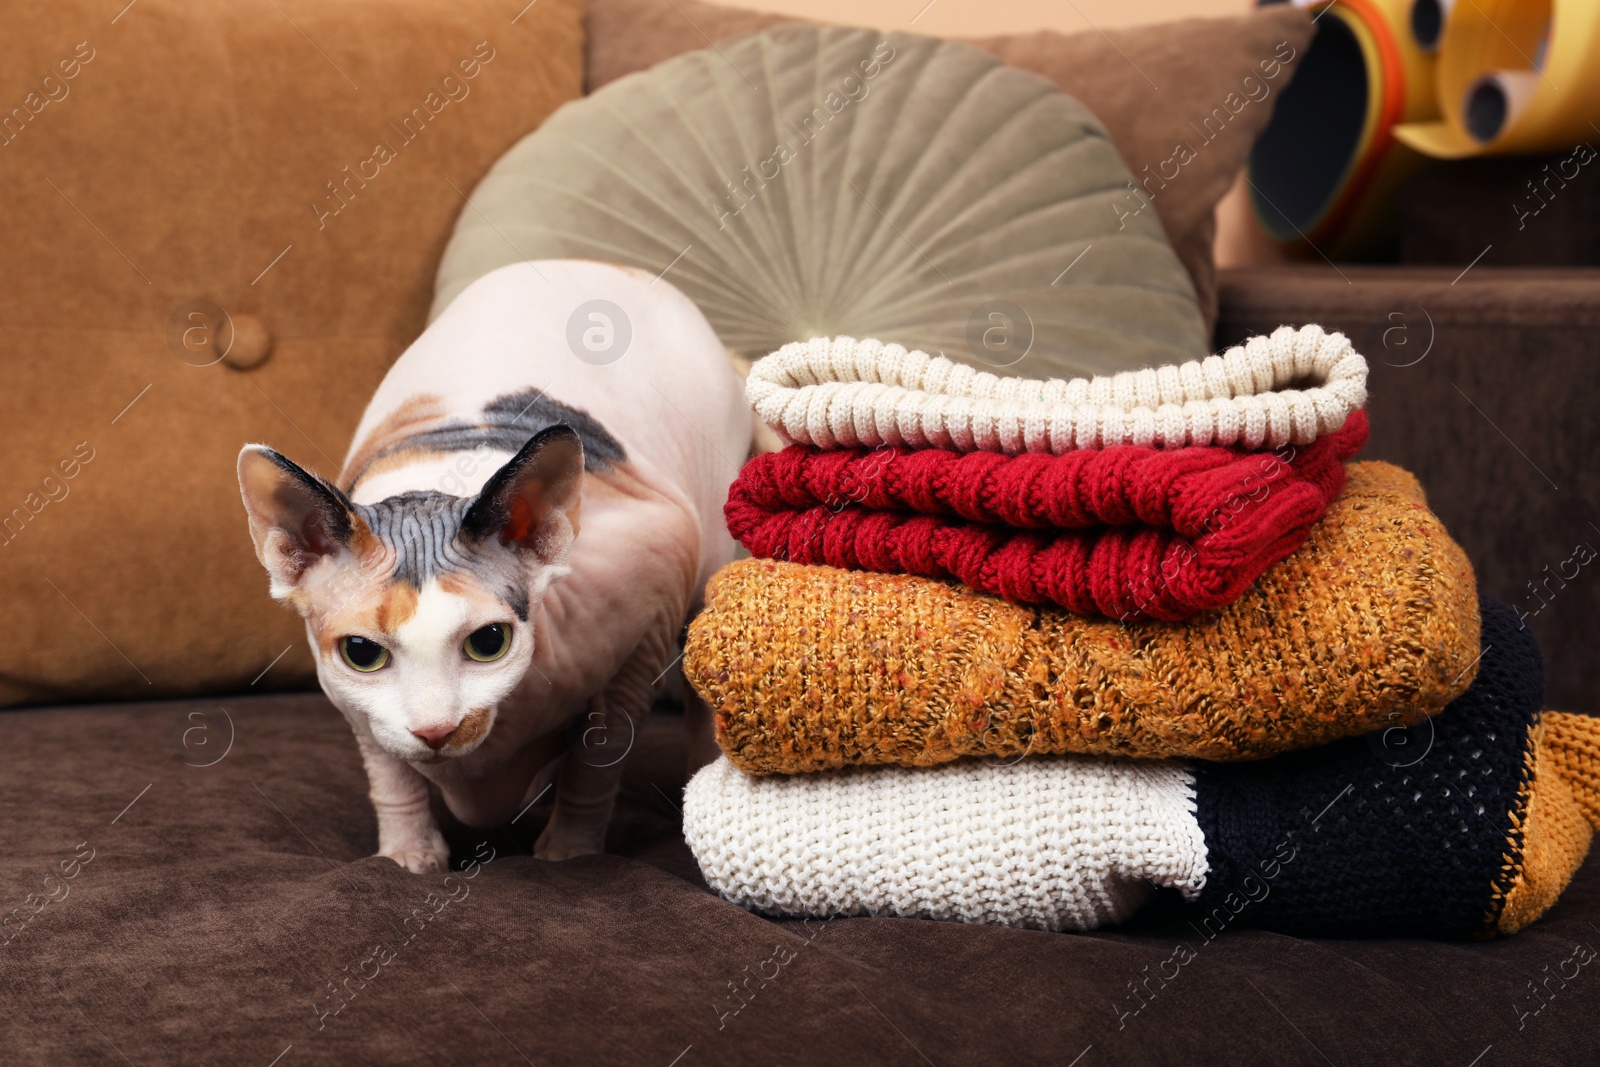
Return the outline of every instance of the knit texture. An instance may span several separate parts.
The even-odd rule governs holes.
[[[1520,852],[1508,848],[1507,861],[1512,873],[1503,894],[1497,894],[1496,931],[1511,934],[1543,915],[1555,902],[1587,855],[1595,831],[1600,828],[1600,720],[1584,715],[1544,712],[1533,730],[1520,806],[1514,814],[1513,839],[1520,837]]]
[[[1205,936],[1235,923],[1306,935],[1470,937],[1491,933],[1522,852],[1521,814],[1525,810],[1532,732],[1542,701],[1544,678],[1537,644],[1509,607],[1485,596],[1482,605],[1482,655],[1474,684],[1442,713],[1410,730],[1395,729],[1253,764],[1197,766],[1198,813],[1212,873],[1196,906]]]
[[[721,758],[695,775],[684,793],[684,834],[710,887],[747,908],[784,916],[881,915],[933,918],[1055,930],[1083,930],[1126,919],[1160,884],[1193,893],[1205,879],[1205,845],[1194,817],[1192,775],[1181,766],[1064,757],[1020,761],[1011,766],[971,762],[927,770],[882,769],[754,779]]]
[[[1356,735],[1381,726],[1414,724],[1438,712],[1471,683],[1480,647],[1475,577],[1464,554],[1426,507],[1416,479],[1387,463],[1350,465],[1345,489],[1297,552],[1272,568],[1234,604],[1183,623],[1092,621],[1064,611],[1025,608],[945,582],[761,560],[739,560],[720,571],[708,586],[707,607],[690,627],[684,660],[686,677],[715,710],[719,745],[737,767],[756,774],[805,772],[854,765],[932,766],[962,757],[1082,752],[1157,758],[1253,759]]]
[[[1537,646],[1506,605],[1484,598],[1482,664],[1473,685],[1441,714],[1410,730],[1397,727],[1256,763],[1195,765],[1073,756],[962,762],[931,769],[876,768],[769,777],[746,776],[722,757],[689,782],[684,805],[684,834],[711,888],[745,907],[785,916],[895,915],[1078,931],[1127,919],[1160,885],[1180,889],[1195,936],[1208,940],[1235,926],[1321,936],[1479,937],[1513,932],[1547,912],[1582,863],[1600,818],[1600,720],[1538,711],[1544,681]]]
[[[1367,414],[1356,410],[1340,429],[1286,455],[1213,447],[1161,450],[1132,445],[1051,455],[1030,452],[1016,457],[935,449],[821,450],[799,445],[752,459],[732,485],[724,514],[730,531],[754,556],[872,571],[949,578],[1020,604],[1053,604],[1082,615],[1177,621],[1234,602],[1260,574],[1298,548],[1345,482],[1342,461],[1357,453],[1367,439]]]
[[[1600,775],[1595,772],[1600,766],[1600,719],[1585,715],[1550,713],[1545,716],[1545,734],[1543,750],[1548,756],[1548,766],[1567,783],[1574,803],[1592,825],[1600,829]]]
[[[786,345],[753,365],[745,391],[757,414],[787,441],[822,448],[901,446],[977,451],[1063,453],[1072,450],[1130,444],[1151,447],[1236,445],[1251,449],[1304,445],[1339,428],[1366,400],[1367,363],[1344,336],[1313,326],[1285,327],[1203,360],[1073,381],[1001,377],[937,356],[874,340],[819,337]]]

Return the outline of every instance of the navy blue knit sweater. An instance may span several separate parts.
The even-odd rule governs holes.
[[[1259,926],[1290,933],[1339,936],[1385,935],[1460,938],[1488,933],[1521,848],[1512,820],[1527,773],[1530,729],[1542,706],[1544,677],[1538,646],[1508,606],[1481,596],[1482,650],[1477,676],[1468,690],[1432,719],[1409,729],[1397,728],[1254,763],[1197,765],[1197,815],[1206,840],[1211,874],[1190,918],[1207,939],[1229,926]]]

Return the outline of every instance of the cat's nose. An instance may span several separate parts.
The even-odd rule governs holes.
[[[417,730],[412,731],[414,735],[425,743],[431,749],[436,751],[442,747],[455,730],[455,726],[442,726],[433,728]]]

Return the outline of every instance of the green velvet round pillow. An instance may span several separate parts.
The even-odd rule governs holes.
[[[680,56],[568,104],[496,162],[463,209],[439,269],[433,317],[476,278],[502,265],[527,259],[580,258],[624,264],[661,275],[696,302],[728,347],[753,358],[815,335],[873,337],[1009,374],[1070,377],[1200,359],[1210,348],[1191,282],[1099,120],[1049,82],[964,45],[909,34],[787,25]]]

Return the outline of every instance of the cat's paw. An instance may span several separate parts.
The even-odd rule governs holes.
[[[604,834],[563,833],[553,820],[541,834],[534,847],[534,858],[545,860],[559,861],[585,855],[604,853]]]
[[[427,849],[412,849],[378,854],[390,859],[413,874],[444,873],[448,866],[448,852],[442,853]]]
[[[381,849],[378,855],[389,859],[413,874],[446,873],[449,865],[449,849],[441,832],[434,830],[431,834],[396,843]]]
[[[546,844],[542,842],[536,845],[534,855],[538,860],[560,861],[580,856],[603,853],[603,849],[587,842],[558,841]]]

